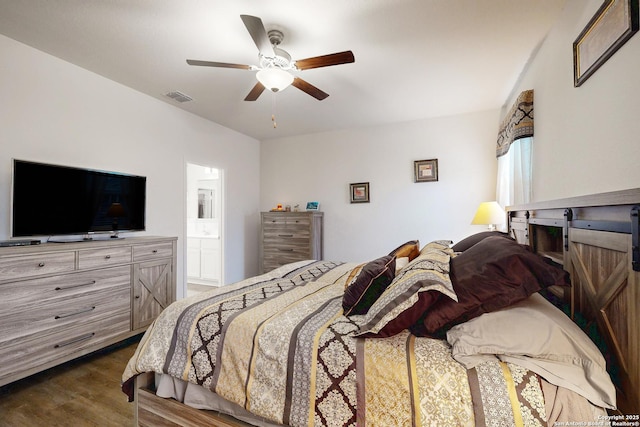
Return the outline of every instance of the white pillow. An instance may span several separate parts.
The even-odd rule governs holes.
[[[474,367],[482,361],[496,356],[502,361],[516,364],[537,373],[551,383],[574,391],[583,396],[597,406],[614,409],[617,402],[615,388],[606,369],[606,363],[600,351],[584,332],[561,311],[539,294],[533,294],[528,299],[501,310],[485,314],[450,329],[447,333],[447,340],[452,346],[453,357],[468,369]]]

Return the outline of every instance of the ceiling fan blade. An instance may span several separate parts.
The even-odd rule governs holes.
[[[187,59],[186,61],[189,65],[198,66],[219,67],[224,68],[228,68],[243,69],[250,70],[252,66],[240,64],[227,63],[217,62],[206,61],[194,60]]]
[[[262,93],[265,89],[265,87],[259,82],[256,83],[256,84],[245,98],[244,100],[247,101],[255,101]]]
[[[248,15],[241,15],[241,18],[259,51],[262,55],[271,58],[276,56],[262,21],[259,17]]]
[[[293,86],[299,89],[313,97],[319,100],[322,100],[328,97],[329,95],[321,90],[302,79],[298,77],[295,77],[292,86]]]
[[[337,53],[314,57],[295,61],[295,67],[300,70],[310,69],[343,64],[356,62],[352,51],[345,51]]]

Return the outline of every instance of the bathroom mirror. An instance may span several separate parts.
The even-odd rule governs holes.
[[[215,218],[215,190],[206,188],[198,188],[198,219],[208,219]]]

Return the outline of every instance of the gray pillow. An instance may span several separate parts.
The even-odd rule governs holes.
[[[552,384],[569,389],[583,396],[596,405],[606,408],[616,408],[616,390],[607,372],[605,359],[596,346],[582,330],[563,313],[540,295],[536,293],[527,299],[502,310],[484,314],[471,320],[453,327],[447,333],[447,340],[452,346],[452,356],[469,370],[488,358],[497,357],[504,362],[513,363],[536,373]]]

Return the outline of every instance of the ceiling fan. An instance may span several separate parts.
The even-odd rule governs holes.
[[[319,100],[323,100],[330,95],[289,72],[291,70],[304,70],[355,62],[354,56],[351,51],[347,51],[293,61],[288,53],[278,47],[284,38],[283,32],[276,30],[266,31],[262,21],[259,17],[247,15],[241,15],[242,20],[258,49],[259,66],[196,60],[187,59],[187,64],[195,66],[201,66],[242,69],[247,70],[257,70],[256,76],[258,81],[246,97],[244,101],[255,101],[267,87],[271,92],[278,92],[291,85]]]

